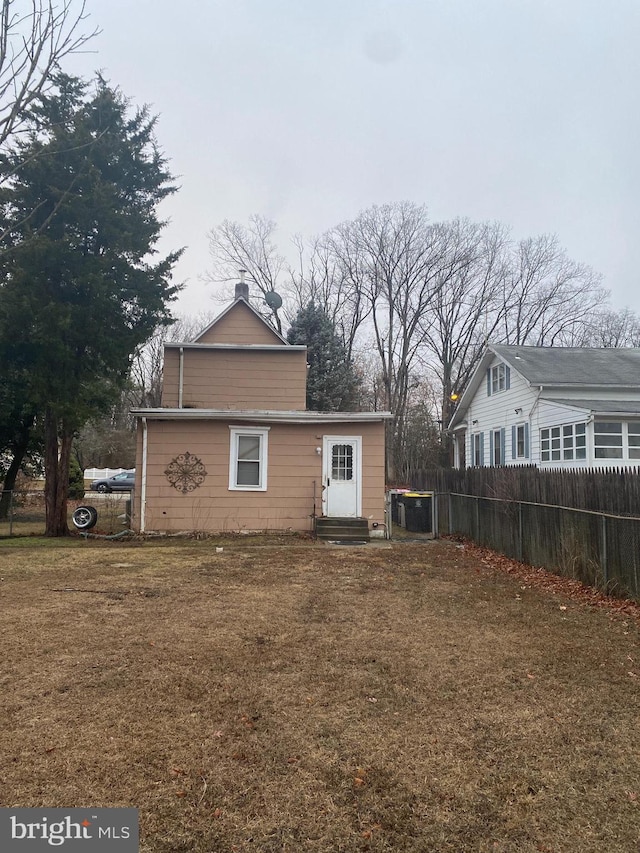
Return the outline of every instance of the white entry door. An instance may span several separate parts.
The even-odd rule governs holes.
[[[334,517],[359,517],[361,513],[361,484],[362,480],[361,459],[361,436],[323,436],[323,515]]]

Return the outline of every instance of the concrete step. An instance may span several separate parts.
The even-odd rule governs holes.
[[[367,518],[360,518],[320,517],[316,519],[316,534],[317,538],[326,541],[330,540],[335,541],[369,541],[369,531]]]

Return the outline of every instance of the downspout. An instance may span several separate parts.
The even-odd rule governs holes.
[[[183,408],[183,391],[184,369],[184,348],[181,346],[179,349],[179,377],[178,400],[178,408]]]
[[[530,410],[528,416],[529,421],[531,422],[532,417],[535,410],[538,405],[541,394],[543,390],[543,386],[539,386],[534,401]]]
[[[529,463],[539,467],[541,460],[540,442],[538,445],[538,451],[537,460],[534,464],[533,457],[533,416],[535,412],[538,417],[538,427],[539,425],[539,402],[544,387],[541,384],[538,388],[534,401],[528,414],[529,430]]]
[[[146,502],[147,468],[148,448],[148,437],[147,433],[148,427],[146,417],[142,417],[142,426],[143,430],[142,437],[142,463],[140,505],[140,533],[145,533]]]

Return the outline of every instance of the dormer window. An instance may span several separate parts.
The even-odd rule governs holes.
[[[487,395],[489,396],[509,389],[510,385],[510,370],[508,366],[503,363],[500,363],[495,365],[487,370]]]

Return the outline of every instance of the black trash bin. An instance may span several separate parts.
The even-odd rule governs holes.
[[[403,526],[403,519],[401,518],[400,505],[402,504],[402,500],[408,489],[390,489],[389,491],[391,506],[391,516],[392,522]]]
[[[406,529],[411,532],[433,533],[433,492],[407,492],[402,496]]]

